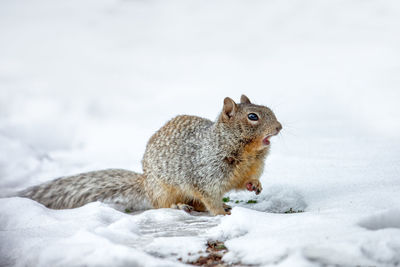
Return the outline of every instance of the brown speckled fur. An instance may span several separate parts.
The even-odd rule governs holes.
[[[47,183],[33,187],[21,192],[20,196],[29,197],[51,208],[60,209],[78,207],[93,201],[102,201],[111,203],[134,210],[153,208],[161,208],[178,207],[186,210],[193,209],[200,211],[208,211],[213,214],[230,214],[229,206],[223,204],[221,200],[224,194],[232,189],[239,190],[247,189],[246,185],[251,183],[256,191],[262,190],[259,180],[264,167],[264,161],[269,151],[269,145],[262,142],[268,136],[276,135],[282,127],[271,110],[265,106],[253,105],[246,96],[242,95],[240,104],[236,104],[233,100],[228,97],[224,99],[223,110],[215,122],[200,117],[183,115],[176,117],[168,122],[151,137],[147,145],[142,163],[143,167],[143,175],[129,171],[114,169],[90,172],[68,177],[63,177]],[[255,113],[259,117],[259,121],[251,121],[248,117],[248,113]]]

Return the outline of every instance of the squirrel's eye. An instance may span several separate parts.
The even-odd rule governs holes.
[[[255,113],[252,113],[248,114],[248,119],[253,121],[257,121],[259,119],[257,115]]]

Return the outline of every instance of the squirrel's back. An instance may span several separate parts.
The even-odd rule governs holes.
[[[195,116],[181,115],[170,120],[153,135],[148,142],[144,156],[142,161],[144,173],[148,179],[155,175],[159,179],[166,179],[171,184],[182,184],[186,182],[190,182],[194,175],[193,171],[201,159],[201,150],[207,141],[210,129],[214,123],[210,120]]]

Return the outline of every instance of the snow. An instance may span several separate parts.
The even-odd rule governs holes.
[[[386,228],[400,228],[400,211],[397,207],[397,209],[390,209],[386,211],[379,214],[376,214],[372,215],[360,222],[360,226],[364,227],[371,230],[378,230]]]
[[[189,114],[214,119],[221,110],[224,96],[238,100],[243,92],[254,102],[271,107],[284,127],[282,133],[271,140],[271,150],[262,179],[263,192],[257,196],[250,192],[233,192],[228,194],[233,215],[213,217],[203,213],[186,214],[182,211],[169,209],[151,210],[138,213],[122,213],[103,203],[91,203],[74,210],[50,210],[31,200],[13,197],[0,198],[0,266],[176,266],[205,255],[207,240],[223,240],[228,250],[223,259],[226,263],[289,266],[354,265],[369,266],[395,266],[400,264],[400,110],[397,103],[400,98],[400,4],[396,1],[213,1],[134,1],[106,0],[98,1],[3,0],[0,6],[0,196],[10,196],[18,190],[65,175],[105,168],[124,168],[141,172],[141,160],[148,138],[169,119],[178,114]]]
[[[175,229],[168,232],[166,226],[177,228],[193,223],[193,216],[176,210],[150,210],[134,216],[124,214],[101,203],[91,203],[80,208],[69,210],[51,210],[29,199],[13,198],[9,199],[1,199],[1,236],[2,244],[0,252],[2,256],[2,265],[33,266],[111,266],[140,266],[144,264],[148,266],[176,266],[178,262],[166,259],[173,251],[175,256],[179,256],[186,261],[192,258],[188,255],[204,251],[205,240],[192,232],[184,236],[176,236],[175,232],[183,233]],[[162,229],[164,235],[157,235],[157,227]],[[165,256],[162,261],[157,256]]]

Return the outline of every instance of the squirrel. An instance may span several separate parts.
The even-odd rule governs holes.
[[[64,209],[80,207],[90,202],[99,201],[119,205],[131,211],[136,211],[154,208],[176,208],[190,212],[194,210],[199,212],[208,211],[213,215],[230,215],[231,207],[222,202],[223,195],[231,190],[249,190],[259,194],[263,188],[259,180],[263,171],[265,159],[269,153],[271,137],[278,134],[283,127],[269,107],[252,104],[247,96],[242,95],[240,103],[236,103],[229,97],[224,98],[222,111],[214,122],[197,116],[181,115],[170,120],[151,137],[147,144],[142,162],[143,174],[121,169],[112,169],[89,172],[67,177],[62,177],[46,183],[31,187],[19,193],[19,196],[30,198],[41,203],[49,208],[58,209]]]

